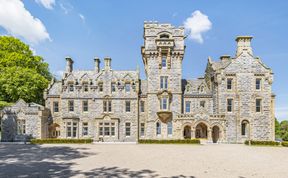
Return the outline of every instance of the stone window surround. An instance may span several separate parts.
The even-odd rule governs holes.
[[[54,114],[56,111],[58,114],[59,110],[59,101],[53,101],[53,110]]]
[[[161,136],[161,130],[162,132],[161,125],[161,121],[157,121],[156,124],[156,136]]]
[[[108,99],[104,99],[106,100],[103,100],[103,113],[112,113],[112,100]]]
[[[125,137],[130,137],[131,135],[131,122],[125,122]]]
[[[77,118],[73,119],[65,119],[64,124],[65,138],[72,138],[77,138],[75,139],[79,138],[79,119]],[[72,136],[68,136],[68,130],[69,126],[68,128],[68,123],[71,123],[70,127],[71,135]],[[76,126],[76,136],[74,137],[73,135],[74,133],[73,134],[73,130],[74,132],[73,127]],[[76,125],[73,125],[73,123],[76,123]]]
[[[74,105],[74,100],[68,100],[68,112],[74,112],[74,108],[75,110]]]
[[[167,90],[169,85],[169,83],[168,76],[160,76],[160,89],[165,90]]]
[[[84,137],[89,135],[89,123],[87,122],[82,122],[82,136]],[[84,132],[85,130],[85,134]]]
[[[101,137],[116,137],[117,131],[116,133],[116,128],[117,126],[116,121],[110,120],[102,120],[97,123],[99,132],[98,131],[98,136]],[[108,132],[105,132],[105,130],[107,131],[107,129],[105,129],[106,128],[104,127],[109,128],[109,133],[108,135],[105,134],[108,133]]]
[[[99,92],[103,92],[104,90],[104,86],[103,82],[98,82]]]
[[[234,98],[232,97],[228,97],[226,100],[226,113],[233,113],[234,111]],[[231,103],[231,111],[228,111],[228,100],[232,100]]]
[[[24,119],[17,119],[17,133],[18,135],[22,135],[26,134],[26,120]]]
[[[263,99],[260,97],[256,97],[255,100],[255,109],[254,110],[256,114],[261,114],[263,111],[263,107],[262,109],[263,105],[262,107],[263,103],[262,105],[263,102]],[[257,100],[260,101],[259,105],[260,103],[259,109],[260,107],[260,111],[257,111],[257,106],[258,108],[257,104]]]
[[[191,111],[191,101],[185,101],[185,113],[190,113]],[[189,107],[186,105],[189,104]],[[189,110],[186,109],[190,108],[189,109]]]
[[[255,87],[254,87],[256,91],[262,91],[263,85],[263,78],[259,77],[256,77],[255,82]],[[259,89],[257,89],[257,83],[258,79],[260,83],[259,85]]]
[[[140,137],[144,137],[145,135],[145,124],[146,123],[142,122],[140,124]]]
[[[82,112],[89,112],[89,101],[87,100],[83,100],[82,103]],[[86,105],[88,106],[85,106]]]
[[[125,100],[125,111],[126,113],[130,113],[131,111],[131,100]]]

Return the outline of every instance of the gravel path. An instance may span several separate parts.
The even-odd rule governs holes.
[[[40,145],[0,145],[0,177],[101,177],[169,177],[224,178],[264,177],[271,178],[288,178],[288,148],[276,147],[251,147],[243,145],[211,144],[209,145]]]

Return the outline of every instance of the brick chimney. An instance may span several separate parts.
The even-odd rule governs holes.
[[[71,73],[73,70],[73,63],[74,63],[71,57],[67,56],[69,57],[64,58],[66,59],[66,73]]]

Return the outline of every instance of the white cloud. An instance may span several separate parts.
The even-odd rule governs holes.
[[[45,27],[41,21],[37,18],[33,17],[29,11],[25,9],[23,2],[20,0],[0,0],[0,26],[4,28],[8,33],[14,36],[20,36],[24,38],[28,41],[36,44],[41,41],[48,40],[46,39],[50,40],[50,38],[48,32],[47,32]]]
[[[184,23],[185,30],[189,33],[189,38],[197,42],[202,43],[203,43],[203,36],[202,38],[203,33],[208,31],[212,28],[212,24],[207,15],[203,14],[198,10],[197,10],[193,12],[191,16],[186,19]]]
[[[63,10],[65,14],[67,14],[71,11],[72,11],[74,7],[69,3],[61,3],[59,4],[61,9]]]
[[[85,16],[83,14],[79,14],[79,16],[83,23],[85,23]]]
[[[55,0],[35,0],[37,3],[42,5],[46,8],[51,10],[52,8],[53,10],[53,6],[55,5]]]

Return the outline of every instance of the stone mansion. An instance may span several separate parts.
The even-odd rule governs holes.
[[[193,80],[182,79],[182,63],[185,51],[185,36],[183,27],[175,27],[170,24],[162,24],[155,22],[144,22],[144,43],[141,50],[146,76],[145,80],[140,79],[139,70],[129,71],[116,71],[111,68],[112,59],[108,57],[104,58],[104,67],[100,69],[100,58],[94,58],[95,65],[93,70],[74,70],[72,58],[66,57],[66,69],[61,80],[53,80],[44,93],[45,106],[41,106],[34,103],[27,103],[20,99],[13,107],[7,107],[2,110],[2,141],[21,139],[23,135],[29,135],[35,138],[92,138],[96,141],[113,142],[135,142],[139,139],[191,139],[196,138],[205,139],[209,142],[230,143],[242,143],[247,139],[260,140],[274,140],[274,108],[275,96],[272,92],[273,73],[271,69],[265,65],[259,57],[254,57],[251,45],[252,36],[240,36],[236,38],[237,45],[235,56],[231,57],[227,55],[221,56],[219,60],[214,61],[209,57],[204,76]]]

